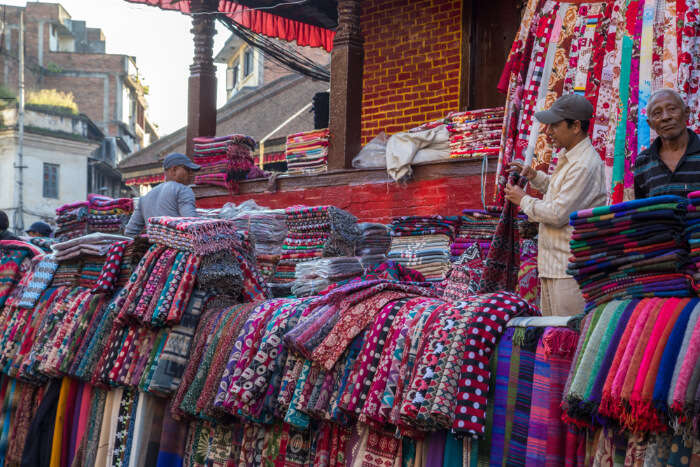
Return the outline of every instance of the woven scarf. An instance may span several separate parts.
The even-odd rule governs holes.
[[[652,392],[658,373],[660,361],[669,336],[679,314],[689,301],[688,299],[669,299],[661,308],[648,342],[630,398],[631,416],[627,421],[627,425],[631,431],[660,431],[664,428],[652,406]]]
[[[546,353],[545,340],[541,337],[537,343],[533,376],[530,413],[526,449],[526,465],[544,465],[547,451],[550,399],[551,369]],[[543,334],[550,330],[552,328],[545,328]]]
[[[540,328],[527,328],[522,336],[522,340],[514,338],[513,346],[520,346],[520,366],[518,374],[517,392],[515,402],[512,431],[506,462],[507,465],[521,465],[525,463],[526,459],[530,413],[532,397],[535,359],[535,354],[538,342],[544,329]]]
[[[484,263],[484,271],[480,280],[478,289],[479,293],[486,293],[498,291],[514,291],[518,283],[519,259],[519,236],[517,226],[517,206],[510,202],[506,202],[493,238],[492,243]],[[513,173],[509,182],[522,186],[528,181],[524,178],[520,179]]]

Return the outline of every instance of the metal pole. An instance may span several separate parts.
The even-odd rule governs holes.
[[[20,10],[19,29],[19,68],[18,72],[19,80],[18,92],[19,104],[18,127],[18,163],[16,166],[18,173],[18,206],[14,214],[14,228],[17,233],[24,233],[24,223],[23,176],[24,165],[23,160],[24,126],[24,109],[25,111],[24,87],[24,10]]]

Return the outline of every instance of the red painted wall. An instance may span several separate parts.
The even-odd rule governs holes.
[[[221,208],[227,201],[238,204],[251,198],[260,205],[278,209],[298,204],[309,205],[334,205],[352,213],[361,221],[370,221],[388,223],[395,217],[409,215],[457,215],[466,208],[481,209],[481,186],[480,175],[458,178],[445,178],[412,182],[404,186],[395,183],[334,186],[274,193],[249,194],[233,196],[204,198],[197,200],[198,208]],[[485,189],[487,204],[493,189],[493,174],[490,174]]]
[[[459,97],[461,35],[461,0],[364,0],[362,7],[361,22],[364,39],[364,62],[362,120],[362,140],[363,146],[381,131],[391,134],[443,117],[450,111],[458,110]]]

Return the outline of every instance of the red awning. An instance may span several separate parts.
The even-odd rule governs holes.
[[[262,34],[266,36],[296,43],[301,46],[322,47],[327,51],[331,51],[335,32],[329,29],[290,19],[260,10],[252,9],[230,0],[220,0],[218,10],[236,22],[258,34]],[[125,0],[134,3],[146,4],[168,10],[176,10],[186,14],[190,12],[190,6],[189,1],[163,0]]]

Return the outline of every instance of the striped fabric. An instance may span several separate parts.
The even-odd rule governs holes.
[[[551,375],[550,372],[550,365],[545,353],[545,344],[543,339],[540,339],[537,345],[534,368],[531,403],[526,456],[526,466],[540,466],[544,465],[547,451],[548,431],[550,402],[549,397],[549,391]]]
[[[533,382],[535,359],[536,343],[542,329],[532,328],[528,328],[525,332],[520,354],[520,366],[518,376],[518,387],[516,397],[512,431],[506,464],[509,465],[524,465],[526,457],[528,438],[531,399],[533,388]],[[514,345],[519,344],[514,341]]]

